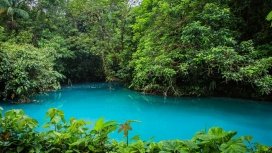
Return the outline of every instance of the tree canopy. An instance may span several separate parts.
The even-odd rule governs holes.
[[[0,46],[0,71],[1,97],[6,99],[28,97],[38,92],[42,92],[54,89],[61,84],[67,84],[91,81],[123,81],[129,88],[151,94],[182,96],[223,96],[269,100],[272,98],[272,50],[272,30],[270,26],[272,2],[265,0],[256,1],[250,0],[237,1],[233,0],[145,0],[141,1],[121,0],[72,0],[68,1],[60,0],[56,1],[8,0],[0,0]],[[16,23],[11,24],[14,19]]]

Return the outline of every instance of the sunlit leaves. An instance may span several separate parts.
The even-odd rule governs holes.
[[[270,12],[269,13],[266,18],[266,20],[270,21],[271,19],[272,21],[272,11]]]
[[[14,13],[20,14],[19,15],[26,19],[29,18],[29,14],[24,10],[21,9],[20,6],[21,8],[23,3],[21,1],[17,0],[1,0],[0,3],[0,10],[5,10],[7,13],[7,15],[10,15],[12,19],[13,22],[14,17],[13,19]]]
[[[162,141],[162,145],[160,153],[165,153],[174,152],[178,152],[180,150],[180,146],[178,141],[172,141],[168,140],[166,141]]]
[[[15,133],[26,132],[31,132],[35,129],[34,128],[38,126],[38,124],[37,120],[31,118],[26,115],[23,110],[19,109],[12,109],[14,110],[9,110],[5,112],[4,117],[0,118],[0,122],[5,126],[2,126],[2,128],[0,124],[0,129],[4,132],[3,138],[5,138],[5,140],[8,136],[7,133],[11,131]],[[0,132],[1,134],[1,130]]]
[[[220,147],[220,150],[224,152],[233,153],[243,153],[247,152],[247,148],[243,141],[241,139],[237,138],[238,139],[233,139],[228,141],[228,142],[223,143]]]
[[[60,123],[61,120],[64,123],[66,123],[66,121],[64,117],[64,112],[61,110],[54,108],[49,108],[51,109],[47,110],[46,114],[45,119],[48,118],[50,119],[48,123],[47,121],[43,126],[43,127],[48,128],[51,126],[49,125],[54,125],[55,127],[55,131],[60,131],[63,127]]]
[[[253,63],[261,61],[260,57],[261,53],[254,48],[253,40],[242,41],[239,45],[237,39],[240,35],[233,27],[235,18],[232,13],[227,1],[205,1],[205,3],[198,1],[171,1],[171,3],[167,1],[157,1],[145,0],[140,6],[133,10],[137,15],[135,23],[132,25],[134,32],[134,39],[138,41],[137,47],[137,51],[133,53],[132,60],[130,60],[130,66],[133,70],[130,87],[137,90],[141,90],[145,93],[167,93],[181,95],[207,95],[214,91],[218,90],[215,85],[220,81],[222,83],[234,82],[238,83],[239,88],[250,83],[254,85],[257,93],[270,93],[269,86],[269,75],[267,75],[270,66],[266,67],[260,67]],[[242,74],[247,67],[253,69]],[[252,76],[245,76],[246,73]],[[258,71],[260,75],[255,75]],[[209,91],[207,89],[214,89]]]
[[[220,143],[229,141],[233,136],[237,134],[237,132],[231,132],[233,131],[225,132],[222,128],[218,127],[213,127],[211,128],[210,128],[207,134],[197,134],[195,137],[196,139],[203,140],[203,143],[207,141],[213,141],[217,143]]]
[[[109,150],[116,152],[136,152],[143,153],[147,152],[152,153],[170,153],[174,152],[181,153],[188,153],[199,152],[208,153],[212,152],[215,153],[224,152],[243,153],[248,151],[251,152],[264,152],[269,151],[270,147],[258,143],[254,144],[251,143],[252,137],[250,136],[244,136],[237,138],[232,137],[237,133],[230,131],[226,132],[221,127],[213,127],[209,129],[207,133],[203,132],[198,132],[192,140],[169,140],[158,142],[151,142],[154,137],[147,141],[141,141],[138,134],[130,139],[136,141],[129,144],[122,141],[109,141],[108,134],[116,129],[117,125],[116,121],[111,121],[105,122],[103,117],[97,120],[94,128],[89,132],[88,128],[83,127],[87,124],[90,124],[90,122],[73,118],[70,119],[70,124],[62,125],[62,129],[57,131],[55,130],[51,130],[44,132],[37,132],[33,129],[37,126],[36,120],[28,117],[23,110],[8,110],[3,118],[0,118],[0,148],[6,150],[17,152],[44,152],[49,151],[82,152],[90,151],[93,152],[106,152]],[[119,132],[133,130],[129,123],[140,122],[136,120],[127,120],[125,123],[120,125]],[[59,114],[59,116],[63,116],[63,111],[52,108],[47,111],[47,117],[53,117]],[[243,141],[248,141],[246,142],[251,145],[247,147]]]
[[[185,27],[183,29],[181,38],[182,42],[190,46],[191,46],[196,49],[200,49],[208,47],[210,44],[211,39],[211,35],[210,35],[212,32],[211,28],[206,26],[202,26],[200,21],[196,21],[189,24]]]
[[[99,131],[102,129],[104,121],[104,119],[102,116],[99,120],[98,118],[98,122],[97,120],[94,127],[94,130]]]
[[[19,45],[8,43],[3,43],[1,50],[3,52],[0,56],[1,61],[0,64],[0,72],[1,70],[0,79],[5,80],[5,84],[4,91],[1,91],[5,98],[9,98],[13,95],[12,99],[16,98],[20,98],[19,102],[31,102],[27,97],[31,96],[38,92],[45,92],[49,90],[58,88],[58,78],[63,78],[63,75],[53,70],[54,62],[55,57],[51,55],[54,54],[54,50],[50,50],[53,48],[43,48],[38,49],[31,45]]]
[[[55,124],[59,123],[61,119],[65,124],[66,121],[64,117],[64,112],[61,110],[54,108],[50,108],[46,113],[46,118],[48,117],[50,118],[50,122],[51,121]]]
[[[91,1],[85,0],[74,0],[70,2],[69,1],[68,8],[72,13],[73,16],[76,17],[81,13],[87,9],[88,3],[89,2]]]
[[[271,151],[272,147],[267,146],[260,144],[257,142],[255,143],[256,147],[255,145],[256,149],[256,152],[259,153],[267,152]]]
[[[272,19],[272,11],[267,15],[266,20],[271,21]],[[272,22],[271,25],[272,27]]]
[[[70,125],[69,129],[73,132],[77,132],[81,134],[86,133],[86,130],[84,129],[88,129],[83,127],[86,125],[91,124],[91,122],[86,122],[83,120],[77,120],[74,118],[70,118]]]

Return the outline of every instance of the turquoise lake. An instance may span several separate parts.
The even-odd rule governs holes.
[[[5,110],[14,109],[23,109],[27,115],[38,120],[40,126],[47,121],[44,119],[46,111],[50,108],[54,107],[64,111],[66,120],[72,117],[74,117],[95,123],[96,120],[103,116],[106,121],[113,120],[117,120],[120,124],[130,119],[142,121],[139,123],[130,123],[133,129],[129,134],[130,136],[139,135],[142,140],[147,140],[155,135],[155,141],[174,139],[191,139],[195,132],[215,126],[220,126],[226,131],[238,131],[238,136],[242,136],[253,135],[253,142],[258,142],[267,145],[272,145],[272,103],[225,98],[180,98],[145,95],[138,92],[132,91],[125,88],[120,84],[114,84],[114,90],[109,90],[109,83],[89,83],[63,87],[59,90],[31,98],[38,101],[37,103],[23,104],[11,104],[4,102],[0,104]],[[122,134],[115,131],[109,137],[119,140],[124,140]]]

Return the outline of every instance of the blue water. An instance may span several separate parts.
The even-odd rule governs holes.
[[[231,130],[238,131],[238,136],[242,136],[253,135],[253,142],[258,142],[267,145],[272,145],[272,103],[258,102],[225,98],[176,98],[157,96],[146,95],[126,89],[120,84],[114,84],[114,90],[109,90],[108,83],[90,83],[88,84],[82,84],[64,87],[58,91],[49,93],[46,95],[40,95],[32,98],[40,102],[28,104],[18,104],[0,103],[4,110],[15,109],[23,109],[29,116],[38,120],[40,127],[44,122],[45,112],[50,108],[54,107],[64,111],[66,120],[72,117],[74,117],[95,123],[96,120],[103,116],[106,121],[112,120],[116,120],[121,123],[129,119],[138,120],[142,123],[131,123],[133,130],[129,132],[130,136],[139,135],[142,140],[147,140],[155,135],[155,141],[174,139],[191,139],[195,132],[215,126],[219,126],[227,131]],[[111,133],[110,137],[119,140],[124,140],[121,134],[116,132]],[[40,131],[42,128],[38,128]]]

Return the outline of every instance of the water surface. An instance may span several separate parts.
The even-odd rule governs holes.
[[[142,140],[147,140],[155,135],[155,141],[174,139],[191,139],[195,132],[215,126],[219,126],[227,131],[231,130],[238,131],[238,136],[242,136],[253,135],[253,142],[257,142],[268,145],[272,145],[272,103],[258,102],[253,101],[224,98],[179,98],[156,96],[146,95],[126,89],[120,84],[114,84],[114,90],[109,90],[109,83],[89,83],[63,87],[62,89],[45,95],[40,95],[32,98],[40,102],[28,104],[18,104],[0,103],[4,110],[15,109],[23,109],[29,116],[38,120],[40,127],[44,122],[45,112],[50,108],[54,107],[64,111],[66,120],[72,117],[74,117],[95,123],[96,120],[103,116],[107,121],[112,120],[116,120],[121,123],[129,119],[138,120],[142,123],[131,123],[133,130],[129,134],[132,136],[139,134]],[[123,140],[122,134],[115,132],[110,135],[111,138]]]

